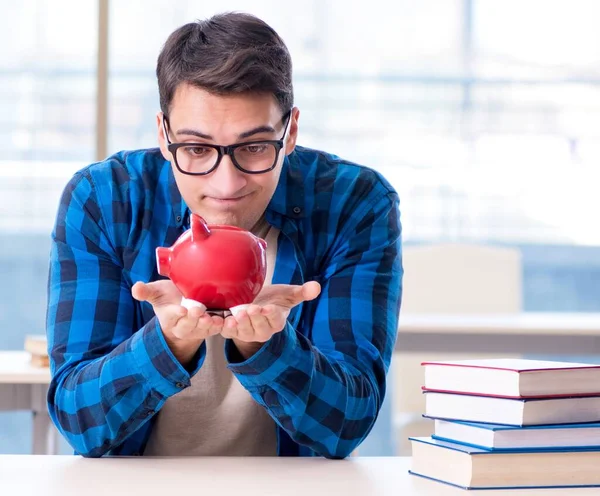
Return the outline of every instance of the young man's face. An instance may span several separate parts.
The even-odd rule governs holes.
[[[283,135],[287,120],[282,119],[283,113],[272,95],[248,95],[218,96],[186,84],[178,88],[172,101],[166,128],[171,143],[201,143],[221,145],[231,145],[242,142],[262,140],[279,140]],[[168,150],[161,112],[157,117],[160,148],[165,159],[171,162],[176,182],[183,198],[192,212],[201,215],[208,223],[233,225],[250,230],[262,216],[277,186],[284,157],[294,150],[297,135],[299,111],[294,108],[275,169],[261,174],[247,174],[236,168],[228,155],[223,157],[217,169],[204,176],[186,175],[177,169],[174,158]]]

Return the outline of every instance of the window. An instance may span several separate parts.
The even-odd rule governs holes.
[[[1,103],[0,126],[2,130],[0,169],[0,236],[6,232],[48,232],[53,222],[58,196],[70,174],[93,160],[95,141],[95,107],[97,15],[96,2],[71,0],[24,0],[19,2],[5,2],[0,20],[0,43],[4,48],[0,53],[0,99]]]

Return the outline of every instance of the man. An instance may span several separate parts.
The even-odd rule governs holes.
[[[169,37],[156,63],[161,109],[157,117],[159,149],[122,152],[76,172],[63,193],[53,234],[50,268],[47,325],[52,377],[48,399],[51,418],[78,454],[93,457],[108,455],[259,455],[347,457],[371,430],[384,398],[386,378],[396,334],[401,295],[401,246],[398,196],[379,174],[326,153],[296,146],[300,112],[293,104],[291,59],[285,45],[272,28],[251,15],[230,13],[182,26]],[[155,248],[172,244],[188,227],[191,212],[201,215],[208,223],[231,224],[247,229],[267,240],[268,279],[260,295],[245,311],[224,317],[181,305],[182,296],[171,281],[157,275]]]

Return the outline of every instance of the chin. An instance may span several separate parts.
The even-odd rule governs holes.
[[[243,229],[251,229],[254,224],[252,221],[240,215],[233,212],[218,212],[204,213],[198,212],[199,215],[203,217],[208,224],[229,225],[242,228]]]

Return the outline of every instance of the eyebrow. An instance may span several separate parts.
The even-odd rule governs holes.
[[[262,125],[245,132],[239,134],[237,139],[245,139],[257,134],[262,133],[274,133],[275,129],[271,126],[266,125]],[[189,135],[208,140],[215,140],[211,135],[206,134],[194,129],[184,129],[177,130],[176,135]]]

